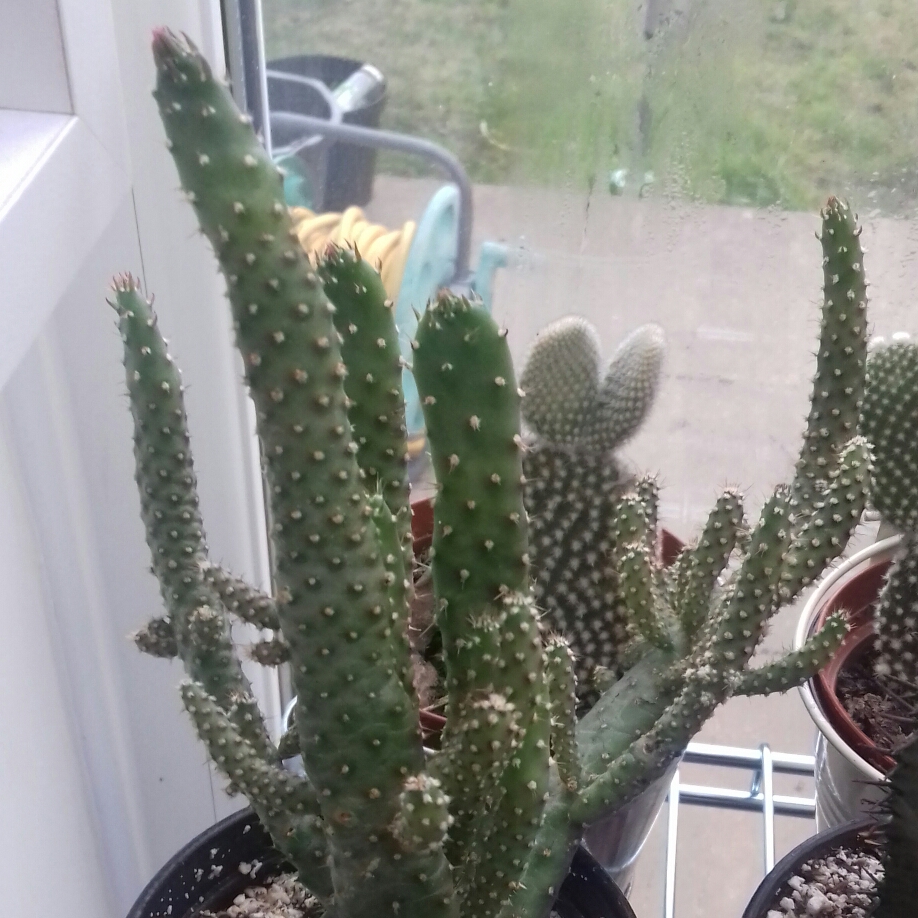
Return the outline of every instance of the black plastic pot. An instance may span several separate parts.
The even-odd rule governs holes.
[[[336,141],[330,144],[324,186],[316,191],[320,198],[313,209],[331,212],[342,212],[350,205],[363,206],[371,200],[376,163],[377,150]],[[363,62],[347,58],[323,55],[297,55],[272,60],[267,63],[270,94],[271,73],[288,74],[321,82],[331,91],[361,68]],[[343,113],[343,123],[372,128],[379,127],[381,115],[386,99],[384,94],[372,103]],[[286,104],[283,110],[301,114],[315,114],[289,106],[289,101],[285,100]],[[279,97],[269,103],[272,112],[278,110],[283,103]]]
[[[203,909],[215,910],[226,909],[244,889],[277,875],[288,868],[273,847],[269,836],[251,809],[247,808],[230,816],[203,832],[171,858],[150,881],[128,914],[128,918],[193,918]],[[633,911],[622,893],[598,864],[582,847],[578,847],[554,908],[559,918],[636,918]],[[259,865],[254,875],[240,872],[239,863]]]
[[[778,909],[778,903],[789,891],[788,882],[808,860],[828,854],[838,847],[844,846],[858,848],[862,843],[862,836],[876,827],[876,822],[871,818],[863,818],[844,825],[830,828],[807,839],[781,859],[759,885],[743,913],[743,918],[766,918],[770,909]]]

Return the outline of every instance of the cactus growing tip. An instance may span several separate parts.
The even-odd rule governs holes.
[[[153,30],[151,44],[154,61],[158,70],[171,73],[174,78],[182,80],[182,63],[190,63],[199,69],[201,78],[206,80],[211,76],[209,65],[191,38],[184,31],[178,34],[165,27],[158,27]]]

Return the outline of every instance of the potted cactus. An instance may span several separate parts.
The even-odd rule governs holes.
[[[821,732],[817,790],[817,824],[820,828],[843,824],[867,811],[883,792],[880,785],[893,767],[895,751],[908,740],[918,725],[914,712],[918,693],[918,633],[915,629],[918,573],[918,468],[912,448],[918,428],[918,344],[900,335],[890,342],[875,340],[868,357],[865,397],[861,420],[862,432],[873,446],[874,466],[869,499],[883,520],[896,534],[880,540],[857,553],[821,583],[802,612],[796,641],[801,642],[806,631],[817,630],[828,616],[842,609],[848,616],[851,628],[838,652],[800,691]]]
[[[292,871],[323,909],[343,918],[383,914],[545,916],[559,895],[585,828],[624,805],[662,775],[717,706],[732,695],[787,690],[814,672],[838,645],[844,625],[836,616],[802,649],[760,668],[748,667],[772,614],[799,594],[842,551],[864,507],[870,454],[855,428],[863,370],[862,270],[855,223],[848,208],[833,198],[822,214],[827,283],[822,334],[810,419],[794,480],[777,488],[747,532],[736,491],[719,499],[699,539],[666,568],[652,545],[656,503],[646,487],[625,489],[613,525],[627,643],[615,667],[594,673],[595,702],[577,719],[575,667],[569,644],[543,621],[531,581],[533,527],[525,507],[521,399],[504,331],[476,304],[442,290],[419,321],[413,368],[422,398],[437,486],[430,564],[438,628],[442,636],[448,701],[440,750],[429,757],[421,740],[406,624],[411,602],[410,500],[403,461],[401,368],[392,315],[378,275],[355,251],[330,248],[317,272],[293,240],[280,176],[227,89],[190,41],[160,29],[153,38],[159,108],[178,175],[223,271],[261,444],[269,503],[274,592],[265,597],[209,563],[179,378],[149,301],[129,274],[115,280],[113,299],[122,335],[142,515],[165,610],[136,636],[141,649],[183,662],[182,700],[214,764],[252,807],[239,834],[268,833],[271,853],[255,860]],[[253,651],[262,663],[288,662],[298,700],[291,742],[303,757],[304,776],[285,771],[244,677],[229,631],[232,612],[274,633]],[[167,903],[154,888],[144,892],[130,918],[189,914],[202,891],[185,888]],[[205,833],[181,857],[219,886],[223,864],[210,863],[213,838]],[[350,312],[326,294],[335,287],[348,293]]]
[[[627,658],[637,659],[641,653],[641,631],[631,616],[620,575],[621,552],[633,539],[624,528],[635,497],[639,495],[647,522],[647,538],[662,565],[671,565],[685,544],[657,522],[657,484],[651,476],[639,477],[625,467],[616,452],[639,429],[654,402],[664,353],[663,331],[658,325],[644,325],[629,334],[603,368],[597,330],[582,317],[568,316],[547,324],[539,333],[521,372],[523,439],[524,504],[530,525],[530,560],[534,597],[548,627],[566,639],[574,655],[578,717],[596,702],[602,687],[625,674]],[[634,864],[664,799],[677,758],[664,774],[628,804],[585,830],[587,847],[616,882],[627,890]],[[430,683],[431,649],[441,649],[428,591],[414,607],[410,633],[422,657],[428,698],[436,698],[443,685]],[[433,511],[429,498],[412,503],[415,551],[426,550],[432,537]],[[446,718],[432,710],[437,702],[421,712],[426,741],[437,743]],[[348,305],[341,301],[341,285],[330,285],[325,292],[339,310]],[[283,729],[291,724],[296,699],[288,707]],[[287,763],[294,771],[303,769],[299,756]],[[735,529],[742,522],[738,516],[730,521]],[[648,567],[651,576],[663,576]]]
[[[819,832],[788,853],[762,881],[751,898],[742,918],[862,918],[913,918],[918,889],[918,738],[914,738],[897,750],[889,777],[871,814]]]

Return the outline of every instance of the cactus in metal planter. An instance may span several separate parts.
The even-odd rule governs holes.
[[[874,612],[875,624],[876,672],[882,677],[893,677],[908,694],[918,693],[918,539],[918,456],[914,453],[918,438],[918,344],[906,338],[887,342],[880,340],[871,348],[867,364],[867,379],[861,423],[864,435],[873,444],[874,466],[869,500],[882,518],[901,533],[902,541],[888,573]]]
[[[827,285],[819,368],[831,358],[851,399],[813,393],[837,422],[823,439],[817,413],[811,413],[812,466],[824,476],[777,488],[728,572],[723,572],[734,553],[720,535],[736,517],[738,496],[725,494],[698,544],[688,547],[669,577],[661,575],[649,547],[656,514],[646,488],[624,497],[616,523],[616,561],[642,650],[580,721],[574,715],[574,663],[569,646],[542,621],[532,586],[532,530],[526,510],[520,391],[504,335],[485,310],[444,290],[429,304],[419,323],[413,359],[438,482],[431,567],[446,666],[447,722],[440,749],[430,757],[422,747],[406,631],[411,585],[403,460],[394,319],[377,280],[356,251],[329,248],[315,271],[293,236],[280,176],[231,96],[190,42],[162,29],[153,38],[159,108],[179,176],[223,271],[262,448],[271,520],[273,596],[265,596],[209,561],[199,518],[181,385],[149,305],[131,276],[116,279],[114,296],[124,343],[144,523],[168,614],[137,635],[141,649],[182,658],[188,675],[180,691],[198,733],[234,791],[244,793],[290,864],[336,918],[379,916],[542,918],[551,907],[583,827],[629,800],[663,771],[718,705],[733,694],[782,690],[808,677],[840,638],[837,619],[797,654],[755,671],[747,666],[770,617],[840,553],[862,510],[869,458],[865,442],[852,435],[861,393],[863,364],[853,311],[836,307],[862,278],[853,220],[845,207],[832,200],[823,215],[826,258],[859,264]],[[283,771],[228,641],[228,614],[273,632],[255,656],[270,663],[288,660],[297,700],[294,729],[282,741],[303,755],[304,776]]]

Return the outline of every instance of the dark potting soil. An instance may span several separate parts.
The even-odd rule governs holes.
[[[844,846],[840,846],[833,851],[805,862],[780,893],[778,903],[762,918],[869,918],[876,906],[878,881],[882,878],[883,868],[879,859],[867,850],[857,850]]]
[[[839,672],[836,688],[837,696],[847,712],[861,731],[883,752],[892,755],[904,745],[918,726],[918,691],[895,680],[878,677],[874,671],[875,652],[871,650]]]

